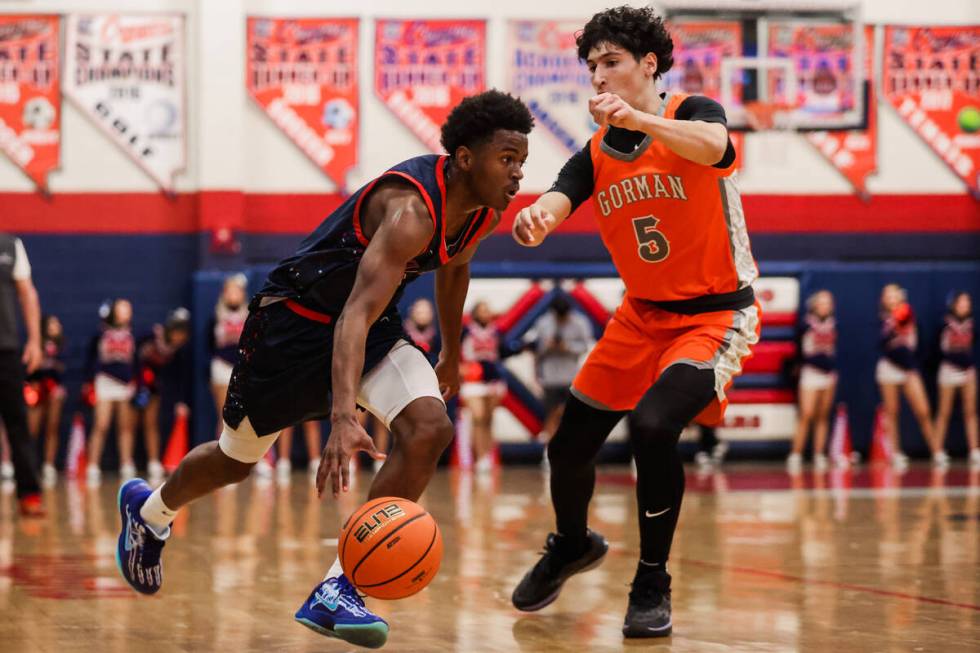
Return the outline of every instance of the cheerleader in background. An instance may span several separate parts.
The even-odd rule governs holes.
[[[969,449],[969,459],[971,466],[980,467],[980,439],[978,435],[977,400],[977,378],[973,353],[974,336],[973,332],[972,301],[969,294],[961,291],[953,293],[948,303],[945,324],[940,336],[941,361],[938,376],[939,399],[935,425],[936,450],[943,452],[947,429],[958,389],[961,397],[964,427]]]
[[[244,274],[236,274],[225,278],[222,292],[216,305],[214,318],[210,327],[212,357],[210,371],[212,392],[217,412],[217,420],[219,431],[221,427],[223,407],[233,367],[237,360],[238,342],[248,313],[247,300],[247,281]]]
[[[308,454],[308,471],[311,476],[315,476],[319,466],[322,450],[320,421],[313,420],[302,423],[302,427]],[[295,427],[288,427],[281,432],[277,443],[278,459],[276,463],[276,471],[277,479],[280,484],[285,484],[289,482],[292,470],[290,455],[292,447],[293,436]],[[261,466],[268,465],[267,460],[263,459],[256,464],[257,473],[264,476],[271,470],[257,469]]]
[[[470,413],[475,467],[478,472],[489,472],[494,467],[492,422],[494,410],[500,402],[505,390],[498,366],[500,355],[499,333],[492,322],[493,316],[487,302],[478,301],[471,312],[471,319],[464,329],[461,349],[462,369],[461,373],[462,381],[460,395]]]
[[[883,402],[884,422],[892,443],[894,453],[892,463],[899,469],[907,467],[908,459],[902,450],[899,427],[900,405],[900,390],[904,394],[919,424],[923,437],[928,445],[937,464],[945,464],[949,457],[936,446],[931,423],[929,402],[916,361],[916,351],[918,344],[918,333],[914,314],[908,302],[905,290],[897,284],[889,284],[883,287],[880,303],[880,316],[882,324],[880,342],[882,353],[876,368],[876,376]]]
[[[138,363],[137,389],[133,404],[142,413],[142,422],[148,461],[147,470],[151,483],[163,479],[164,469],[160,459],[160,435],[159,422],[162,376],[165,367],[173,363],[178,366],[172,377],[177,383],[175,411],[177,415],[187,416],[189,400],[189,360],[182,350],[190,338],[190,311],[181,307],[170,312],[164,325],[156,324],[153,328],[153,333],[140,341],[137,357]]]
[[[799,471],[802,465],[802,454],[811,426],[814,434],[813,455],[814,467],[820,472],[827,468],[828,460],[825,452],[831,412],[833,405],[837,383],[836,348],[837,332],[834,314],[834,297],[828,290],[821,290],[812,294],[806,301],[807,312],[803,319],[802,331],[799,348],[802,359],[798,388],[799,418],[791,452],[787,460],[787,467],[792,472]]]
[[[106,436],[115,411],[120,468],[120,475],[124,480],[133,477],[136,471],[133,459],[134,431],[134,411],[131,403],[135,390],[135,343],[131,328],[132,318],[132,304],[126,299],[116,299],[99,309],[103,322],[101,333],[94,337],[89,352],[87,368],[87,377],[94,388],[94,421],[89,442],[89,462],[87,470],[88,483],[96,486],[101,480],[100,463]]]
[[[57,479],[55,463],[59,441],[59,428],[66,392],[63,383],[65,367],[62,357],[64,349],[63,327],[59,319],[53,315],[46,315],[41,318],[42,360],[35,372],[27,376],[25,394],[27,400],[29,430],[35,440],[44,435],[42,477],[44,485],[53,485]]]

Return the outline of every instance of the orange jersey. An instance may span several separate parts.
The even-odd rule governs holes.
[[[648,135],[631,154],[619,153],[602,142],[607,129],[600,129],[593,135],[590,145],[594,174],[593,200],[600,233],[630,296],[655,301],[674,301],[732,292],[750,285],[759,275],[752,256],[739,194],[734,179],[734,164],[724,169],[699,164],[683,158]],[[658,115],[671,119],[687,94],[667,93]]]

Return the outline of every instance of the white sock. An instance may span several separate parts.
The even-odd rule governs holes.
[[[344,573],[338,556],[332,565],[325,575],[323,580],[325,581],[330,578],[335,578],[340,576]]]
[[[170,525],[176,517],[177,511],[169,509],[162,500],[161,492],[164,485],[161,486],[154,490],[140,509],[140,515],[153,533],[159,539],[166,539],[170,534]]]

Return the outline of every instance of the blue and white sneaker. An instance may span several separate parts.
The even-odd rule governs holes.
[[[295,620],[313,630],[323,635],[343,640],[352,644],[369,648],[381,648],[386,642],[389,629],[387,622],[367,609],[363,600],[355,588],[343,574],[337,577],[329,578],[319,584],[295,614]]]
[[[120,488],[118,494],[118,504],[121,520],[121,531],[116,548],[116,561],[120,572],[129,585],[138,592],[145,594],[155,594],[162,586],[162,564],[160,557],[165,541],[158,538],[140,516],[140,509],[152,492],[150,487],[143,479],[135,478],[124,483]]]

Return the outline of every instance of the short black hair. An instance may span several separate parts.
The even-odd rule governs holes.
[[[442,127],[441,134],[441,142],[448,154],[453,155],[458,147],[463,146],[471,147],[492,137],[494,132],[499,129],[516,131],[528,135],[534,126],[534,120],[527,106],[520,99],[497,90],[489,90],[478,94],[464,98],[451,112]]]
[[[658,64],[655,79],[659,77],[673,66],[673,42],[662,19],[649,7],[635,8],[627,6],[623,6],[605,10],[594,15],[576,37],[577,54],[580,60],[586,61],[590,51],[601,43],[614,44],[630,52],[637,61],[643,58],[647,53],[652,52],[656,55]]]

